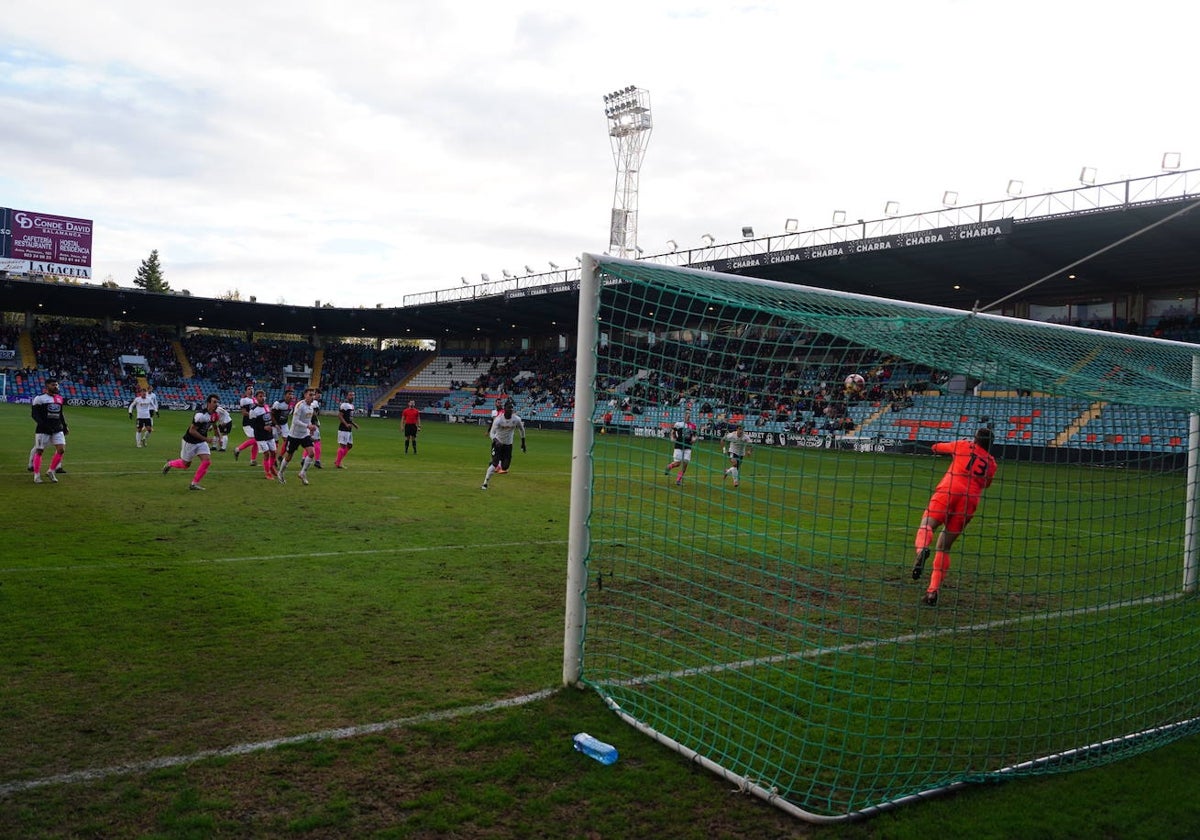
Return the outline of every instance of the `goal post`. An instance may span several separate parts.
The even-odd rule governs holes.
[[[563,681],[596,691],[621,719],[745,790],[811,822],[842,821],[972,783],[1094,766],[1156,747],[1200,729],[1200,614],[1196,602],[1200,346],[1023,320],[621,259],[584,255],[580,286]],[[989,428],[998,471],[957,540],[930,543],[929,562],[915,569],[925,507],[951,462],[945,446]],[[696,440],[677,439],[691,424]]]

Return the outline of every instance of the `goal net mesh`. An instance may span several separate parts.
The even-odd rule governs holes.
[[[1198,348],[1179,343],[945,309],[638,262],[599,258],[599,293],[580,305],[599,307],[595,358],[593,431],[581,682],[593,688],[628,721],[798,815],[823,821],[872,812],[924,793],[965,783],[1086,767],[1140,752],[1193,732],[1200,702],[1200,623],[1190,575],[1189,430],[1200,396],[1194,381]],[[973,519],[953,547],[936,606],[922,604],[933,563],[913,578],[916,526],[950,459],[930,452],[933,443],[971,437],[980,426],[993,429],[998,470]],[[687,467],[676,463],[671,430],[688,415],[697,428]],[[740,424],[749,450],[735,471],[725,438]]]

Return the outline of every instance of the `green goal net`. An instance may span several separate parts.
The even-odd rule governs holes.
[[[594,688],[622,719],[752,793],[808,820],[839,821],[968,783],[1094,766],[1191,734],[1200,724],[1200,617],[1195,599],[1195,479],[1198,346],[945,309],[645,263],[587,256],[582,279],[564,680]],[[943,551],[937,539],[959,519],[936,523],[927,561],[916,570],[923,513],[954,458],[943,450],[988,428],[997,469],[970,522]]]

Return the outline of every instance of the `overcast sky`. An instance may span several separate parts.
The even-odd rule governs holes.
[[[648,254],[663,252],[668,238],[695,247],[705,232],[728,242],[749,224],[759,235],[782,232],[785,218],[797,217],[803,229],[824,227],[838,208],[852,218],[878,218],[891,200],[905,213],[936,209],[949,188],[965,203],[1003,198],[1009,179],[1023,180],[1026,194],[1076,186],[1082,166],[1096,167],[1100,181],[1156,174],[1164,152],[1180,152],[1184,168],[1200,167],[1200,111],[1195,104],[1194,28],[1177,2],[859,2],[610,0],[603,3],[521,0],[499,3],[394,0],[170,3],[159,0],[8,0],[0,17],[0,206],[94,220],[93,278],[131,285],[139,263],[157,248],[171,287],[213,297],[231,290],[269,302],[400,305],[405,295],[460,286],[460,279],[573,264],[575,254],[606,250],[616,174],[602,95],[630,84],[650,91],[654,124],[640,177],[638,242]]]

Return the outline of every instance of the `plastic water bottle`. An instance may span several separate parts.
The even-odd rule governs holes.
[[[599,740],[584,731],[575,735],[573,739],[574,749],[588,756],[605,765],[610,765],[616,762],[618,758],[618,752],[615,747]]]

